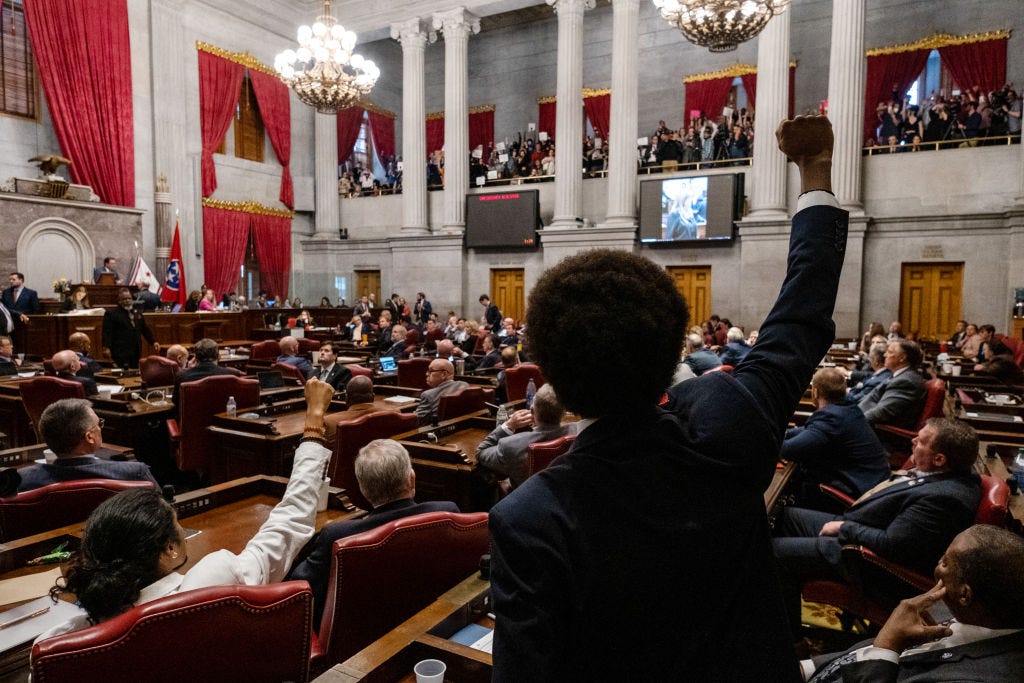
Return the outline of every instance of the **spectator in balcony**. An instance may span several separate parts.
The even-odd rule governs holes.
[[[941,101],[934,103],[929,111],[929,120],[926,126],[924,140],[927,142],[936,142],[946,139],[951,128],[954,123],[950,118],[948,110],[945,103]]]
[[[918,113],[918,107],[915,106],[908,108],[906,117],[901,125],[902,139],[905,144],[913,144],[915,136],[919,138],[918,142],[924,138],[924,124]]]
[[[553,176],[555,173],[555,149],[553,144],[549,144],[547,150],[546,156],[542,160],[543,175],[548,176]]]
[[[655,152],[657,161],[662,167],[665,172],[672,172],[677,170],[679,161],[682,157],[682,147],[677,140],[673,140],[671,133],[665,133],[660,136],[660,140]]]
[[[1006,89],[1006,103],[1001,107],[1006,117],[1007,134],[1016,137],[1018,142],[1021,136],[1022,126],[1022,103],[1016,92],[1011,89]]]
[[[716,156],[716,149],[714,133],[714,128],[709,125],[705,125],[702,131],[700,143],[700,161],[713,161]]]
[[[966,114],[964,121],[957,124],[963,135],[968,141],[963,144],[966,146],[974,146],[976,143],[975,139],[981,136],[982,122],[982,117],[975,103],[968,100],[964,110]]]
[[[728,147],[728,154],[730,158],[735,159],[745,158],[750,156],[749,140],[743,131],[742,126],[738,124],[732,126],[732,133],[729,138]]]

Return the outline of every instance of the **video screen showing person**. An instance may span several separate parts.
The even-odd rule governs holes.
[[[703,239],[707,238],[707,219],[708,177],[696,177],[694,178],[679,178],[662,181],[661,216],[662,240],[680,240]]]

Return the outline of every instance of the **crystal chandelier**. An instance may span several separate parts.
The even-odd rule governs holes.
[[[677,28],[689,42],[708,48],[712,52],[725,52],[735,50],[739,44],[748,41],[760,33],[772,16],[782,11],[790,0],[652,0],[664,19]]]
[[[324,0],[322,14],[312,26],[301,25],[298,30],[297,41],[300,47],[296,50],[287,49],[275,57],[275,69],[284,83],[292,88],[301,101],[320,112],[332,114],[355,103],[370,92],[381,74],[374,62],[352,53],[357,41],[356,34],[337,23],[331,13],[331,0]]]

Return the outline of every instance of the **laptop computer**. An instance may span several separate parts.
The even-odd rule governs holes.
[[[397,365],[394,357],[388,356],[382,356],[379,360],[381,373],[397,372]]]
[[[285,383],[281,371],[272,370],[270,371],[263,371],[257,372],[257,377],[259,384],[261,390],[285,387]]]

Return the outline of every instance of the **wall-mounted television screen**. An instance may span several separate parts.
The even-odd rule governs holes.
[[[539,192],[535,190],[516,190],[484,194],[469,194],[466,198],[466,221],[465,242],[466,248],[533,248],[538,245],[537,232],[539,224]]]
[[[651,244],[684,242],[729,241],[734,237],[733,221],[738,217],[738,201],[742,202],[743,176],[735,174],[683,177],[643,181],[640,190],[640,242]]]

